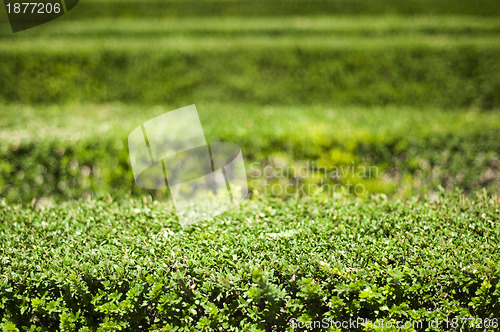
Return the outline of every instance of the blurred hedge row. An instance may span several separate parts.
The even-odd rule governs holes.
[[[414,15],[478,15],[491,16],[500,14],[500,3],[495,0],[478,0],[474,1],[462,0],[408,0],[404,1],[392,0],[289,0],[281,1],[259,0],[241,0],[177,1],[113,1],[82,1],[77,9],[72,13],[73,17],[126,16],[132,17],[141,16],[179,17],[194,16],[255,16],[324,15],[363,14],[372,15],[391,14]]]
[[[51,103],[80,100],[100,102],[119,100],[125,102],[177,103],[186,104],[194,100],[201,101],[302,104],[317,103],[380,105],[395,103],[400,104],[468,107],[474,106],[486,109],[500,106],[500,70],[500,49],[492,47],[462,47],[451,49],[443,49],[426,47],[358,50],[348,50],[304,49],[298,46],[285,49],[267,49],[257,48],[249,51],[165,52],[152,54],[140,52],[103,51],[94,53],[58,54],[39,52],[2,52],[0,68],[0,98],[25,103]]]
[[[294,183],[297,190],[299,184],[343,184],[350,183],[363,185],[367,191],[362,194],[381,192],[390,195],[408,196],[420,193],[427,194],[442,187],[453,190],[456,186],[469,193],[486,187],[490,193],[500,193],[500,141],[490,131],[464,133],[409,136],[367,134],[347,140],[337,141],[329,139],[313,144],[304,140],[296,141],[293,135],[282,137],[265,137],[255,140],[250,135],[239,137],[238,142],[246,159],[251,190],[276,183],[283,185]],[[165,197],[166,192],[142,190],[135,185],[129,164],[126,142],[109,139],[100,140],[94,138],[72,143],[46,141],[17,145],[2,145],[0,149],[0,196],[12,202],[31,202],[34,198],[51,197],[58,199],[80,198],[95,194],[109,194],[114,197],[129,193],[136,196],[151,194],[158,198]],[[256,162],[262,167],[277,167],[281,164],[303,167],[314,167],[306,161],[315,160],[317,165],[328,169],[377,166],[377,174],[371,177],[361,176],[342,176],[338,178],[314,177],[303,179],[291,174],[275,179],[252,173],[251,163]]]
[[[442,107],[474,107],[488,109],[500,106],[500,49],[495,46],[469,46],[445,48],[420,46],[399,48],[347,49],[303,48],[298,45],[284,48],[255,48],[248,50],[203,51],[199,50],[182,52],[171,50],[153,52],[109,50],[54,53],[50,52],[21,50],[0,52],[2,60],[0,64],[0,99],[25,103],[56,103],[66,101],[85,101],[102,102],[109,101],[188,104],[197,101],[297,104],[320,103],[374,105],[396,104],[419,105],[430,105]]]
[[[440,202],[392,202],[379,197],[370,200],[326,200],[312,199],[290,200],[257,199],[244,201],[241,207],[212,220],[181,230],[170,204],[129,199],[117,202],[107,199],[84,201],[37,209],[6,204],[0,199],[0,235],[3,241],[0,286],[0,329],[7,331],[292,331],[292,319],[345,321],[357,317],[386,321],[440,321],[442,325],[425,331],[458,330],[465,319],[467,331],[472,331],[470,317],[480,317],[473,326],[482,331],[494,331],[498,326],[500,269],[497,255],[500,230],[493,222],[499,218],[498,200],[481,197],[475,200],[440,197]],[[380,331],[358,325],[348,331]]]

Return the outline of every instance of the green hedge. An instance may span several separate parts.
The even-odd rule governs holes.
[[[294,46],[287,47],[242,49],[185,51],[167,50],[154,52],[109,50],[48,52],[32,50],[1,51],[0,76],[0,99],[27,103],[54,103],[68,101],[104,102],[110,101],[158,103],[226,102],[262,104],[274,103],[291,104],[327,103],[337,105],[355,104],[368,105],[404,104],[409,105],[432,105],[442,107],[476,107],[486,109],[500,107],[500,72],[499,49],[493,46],[474,46],[438,47],[428,46],[356,48],[335,49]]]
[[[241,208],[208,222],[181,230],[171,206],[145,200],[126,200],[115,202],[105,199],[59,205],[55,208],[9,205],[0,200],[0,323],[4,331],[80,331],[157,330],[198,331],[204,330],[245,331],[291,331],[292,320],[309,321],[327,319],[342,321],[360,317],[374,320],[427,321],[439,319],[442,325],[429,331],[447,330],[445,323],[472,317],[494,319],[500,310],[498,243],[500,239],[498,200],[482,196],[470,202],[461,198],[439,197],[439,202],[413,201],[404,203],[388,202],[382,197],[367,201],[310,199],[286,201],[254,199],[244,202]]]
[[[177,0],[171,1],[105,1],[81,1],[77,8],[71,13],[73,18],[90,18],[107,16],[116,17],[136,17],[140,16],[155,17],[225,16],[281,16],[304,15],[350,15],[354,14],[377,15],[395,14],[408,15],[478,15],[487,16],[500,15],[500,6],[497,0],[478,0],[473,2],[465,0],[409,0],[405,1],[391,0],[259,0],[235,0],[181,1]]]
[[[489,128],[464,128],[462,133],[439,133],[404,136],[398,135],[360,134],[350,138],[340,139],[321,135],[313,144],[309,138],[291,132],[284,136],[267,136],[262,134],[257,141],[253,135],[233,136],[220,136],[210,141],[234,141],[240,145],[246,161],[250,187],[261,190],[266,185],[294,183],[294,190],[307,184],[336,183],[344,186],[348,183],[362,184],[368,193],[382,193],[404,197],[414,194],[428,194],[442,187],[452,191],[456,186],[468,193],[485,188],[491,193],[500,193],[499,178],[500,142]],[[90,138],[74,142],[40,141],[35,143],[5,144],[0,147],[0,196],[14,202],[27,202],[45,197],[68,199],[86,197],[90,195],[108,193],[115,198],[124,194],[143,195],[150,193],[159,198],[169,195],[163,191],[149,191],[140,189],[135,185],[129,164],[126,142],[115,139]],[[371,177],[344,177],[334,179],[326,177],[300,179],[292,174],[275,179],[263,178],[263,166],[277,167],[283,164],[296,167],[313,167],[311,161],[330,170],[335,168],[348,170],[353,167],[378,167]],[[251,165],[255,162],[259,163],[257,167]]]

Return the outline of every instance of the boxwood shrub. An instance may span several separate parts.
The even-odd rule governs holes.
[[[361,317],[372,320],[426,321],[459,318],[498,318],[500,305],[498,245],[500,238],[498,198],[481,195],[470,200],[460,196],[439,196],[436,201],[414,200],[405,202],[389,201],[382,195],[369,200],[353,199],[326,200],[316,197],[284,201],[255,196],[240,207],[212,220],[180,228],[171,205],[146,198],[114,201],[107,197],[51,206],[13,205],[0,201],[0,321],[4,331],[109,331],[130,330],[199,331],[203,330],[246,331],[291,331],[292,319],[306,322],[327,319],[339,321]],[[442,331],[446,327],[442,326],[427,331]]]

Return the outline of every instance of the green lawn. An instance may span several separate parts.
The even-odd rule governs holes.
[[[332,16],[299,16],[266,18],[262,17],[230,17],[164,18],[138,17],[102,18],[97,21],[83,18],[70,19],[62,18],[58,24],[42,26],[37,29],[26,30],[20,34],[14,35],[6,28],[2,30],[0,35],[5,39],[12,41],[40,38],[50,39],[57,38],[69,38],[76,36],[80,39],[85,38],[94,38],[97,42],[102,38],[122,38],[145,37],[150,40],[161,37],[203,37],[211,36],[240,38],[246,36],[288,37],[342,37],[346,38],[367,37],[442,37],[457,38],[471,36],[479,36],[495,38],[500,30],[500,24],[495,17],[477,17],[452,15],[448,16],[417,16],[407,17],[391,15],[383,16]],[[72,46],[72,42],[67,45]]]

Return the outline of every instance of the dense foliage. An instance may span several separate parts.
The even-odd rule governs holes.
[[[500,238],[498,200],[484,197],[468,200],[456,197],[441,197],[435,202],[416,201],[391,202],[380,196],[371,200],[324,200],[319,197],[285,201],[256,198],[214,220],[183,229],[177,223],[170,204],[137,200],[115,202],[105,199],[63,204],[56,207],[38,207],[0,204],[1,239],[0,315],[7,330],[25,327],[35,331],[37,326],[52,330],[83,330],[158,329],[188,331],[221,328],[225,330],[290,330],[291,319],[312,320],[345,320],[354,317],[393,320],[443,320],[458,317],[496,318],[500,308],[498,245]]]
[[[290,194],[306,186],[326,184],[342,186],[352,194],[365,196],[371,193],[379,193],[404,198],[417,194],[432,194],[442,187],[452,191],[457,186],[468,194],[485,187],[490,194],[500,193],[500,141],[496,135],[500,130],[500,122],[495,114],[480,114],[473,112],[420,112],[414,109],[362,109],[342,108],[326,111],[322,108],[300,107],[295,109],[227,106],[202,107],[199,108],[208,142],[227,141],[240,144],[246,160],[250,189],[264,190],[277,183],[294,185],[287,190]],[[62,131],[56,141],[37,138],[37,130],[26,133],[26,138],[0,144],[0,194],[10,202],[31,202],[34,198],[69,199],[80,198],[95,194],[109,194],[114,197],[130,194],[136,196],[150,194],[135,185],[131,172],[126,139],[128,131],[154,114],[164,112],[166,108],[158,108],[91,105],[74,109],[71,116],[64,113],[65,107],[56,108],[54,119],[47,111],[35,117],[31,108],[23,116],[19,112],[19,107],[11,107],[14,117],[0,120],[13,136],[23,135],[25,121],[39,128],[52,126],[54,132]],[[326,172],[301,178],[294,174],[264,174],[264,167],[277,168],[284,165],[289,166],[296,170],[307,167],[328,170],[339,169],[340,176],[331,179]],[[87,115],[88,110],[96,107],[95,114],[107,113],[109,118],[116,116],[121,120],[110,120],[106,122],[110,128],[104,137],[95,133],[102,125],[101,120]],[[369,176],[350,171],[361,167],[375,169]],[[347,183],[363,185],[363,191],[354,192],[354,187],[347,188]],[[166,192],[159,191],[152,193],[157,197],[164,197]],[[267,193],[271,195],[285,197],[285,192]],[[399,116],[398,125],[395,120],[387,121],[391,116]],[[63,129],[54,127],[56,120],[62,123]],[[72,122],[78,122],[81,127],[75,130]]]

